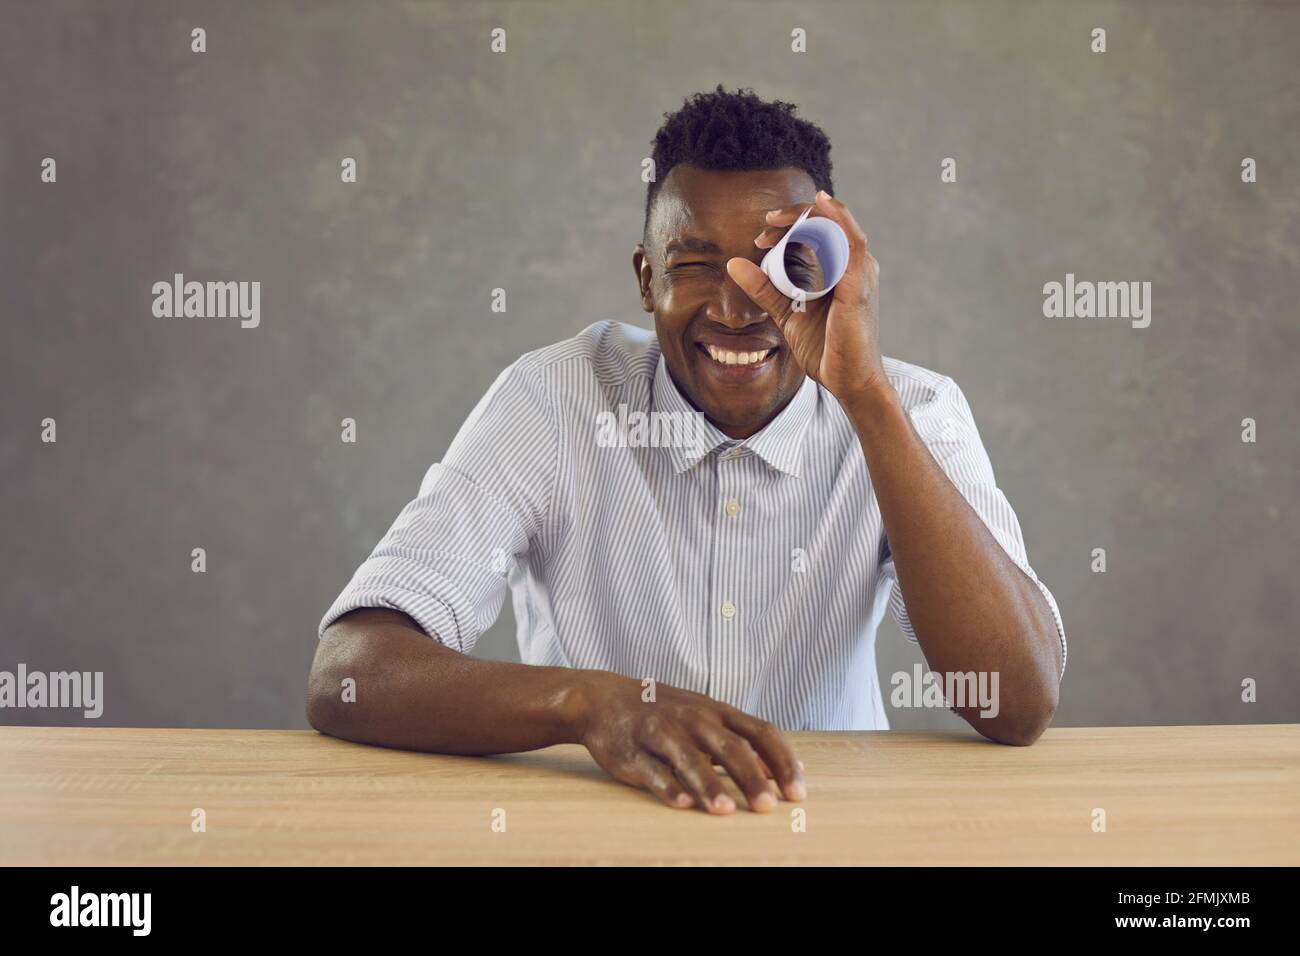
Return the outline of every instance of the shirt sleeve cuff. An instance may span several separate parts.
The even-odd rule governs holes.
[[[1021,566],[1040,591],[1049,606],[1061,645],[1061,664],[1058,680],[1063,679],[1068,649],[1062,619],[1056,601],[1048,588],[1030,571]],[[891,582],[889,601],[890,609],[906,639],[913,643],[917,643],[917,638],[911,624],[909,615],[903,597],[900,585],[895,577]]]
[[[1050,591],[1041,581],[1034,576],[1033,580],[1044,597],[1050,609],[1060,642],[1061,648],[1061,666],[1057,681],[1063,679],[1068,650],[1066,637],[1061,616],[1056,602]]]
[[[458,624],[455,612],[446,602],[430,594],[415,591],[388,583],[362,581],[351,585],[339,596],[323,617],[318,627],[318,637],[322,635],[327,627],[345,613],[360,608],[383,608],[401,611],[413,619],[425,633],[452,649],[464,652],[464,637]]]

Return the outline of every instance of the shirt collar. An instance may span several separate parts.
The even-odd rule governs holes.
[[[819,387],[815,381],[806,376],[799,390],[781,412],[754,435],[742,440],[732,439],[720,431],[690,404],[674,382],[661,352],[654,377],[653,396],[655,410],[697,415],[700,425],[697,435],[701,439],[690,444],[668,445],[662,449],[670,456],[675,473],[682,473],[721,446],[747,449],[772,467],[795,477],[800,475],[804,435],[809,431],[819,398]]]

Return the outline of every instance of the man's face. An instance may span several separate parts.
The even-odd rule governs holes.
[[[809,174],[797,168],[763,171],[713,171],[680,164],[671,170],[655,200],[643,245],[633,254],[643,307],[654,314],[657,336],[669,370],[682,393],[722,431],[733,438],[749,437],[781,411],[802,385],[804,376],[773,320],[740,289],[727,273],[726,262],[735,256],[759,263],[765,251],[753,243],[765,227],[767,210],[816,199],[816,188]],[[803,264],[788,258],[790,276],[803,286],[799,270],[815,282],[815,260],[805,255]]]

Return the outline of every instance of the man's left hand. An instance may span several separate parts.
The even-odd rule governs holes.
[[[821,191],[812,205],[812,215],[822,215],[835,221],[844,231],[849,243],[849,267],[830,295],[803,302],[802,312],[796,308],[796,302],[777,290],[755,262],[737,257],[727,261],[728,273],[750,298],[770,315],[781,330],[792,353],[804,372],[829,390],[846,407],[887,385],[879,348],[879,266],[868,250],[866,235],[843,203]],[[763,250],[773,247],[810,204],[802,203],[767,212],[767,226],[754,242]]]

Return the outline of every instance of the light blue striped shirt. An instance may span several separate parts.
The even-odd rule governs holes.
[[[465,422],[441,461],[430,466],[419,490],[322,619],[321,632],[338,616],[357,607],[397,608],[451,648],[467,653],[497,617],[508,587],[513,595],[520,655],[524,663],[603,669],[705,693],[790,730],[886,729],[888,724],[876,672],[875,633],[888,607],[909,639],[915,641],[858,436],[837,400],[811,379],[767,426],[746,440],[732,440],[698,415],[671,380],[653,332],[618,322],[601,322],[565,341],[524,355],[502,373]],[[1017,517],[999,489],[965,397],[951,378],[887,357],[883,367],[929,450],[1014,562],[1038,585],[1051,608],[1065,653],[1065,636],[1056,602],[1029,566]],[[646,413],[661,413],[655,428],[637,427]]]

